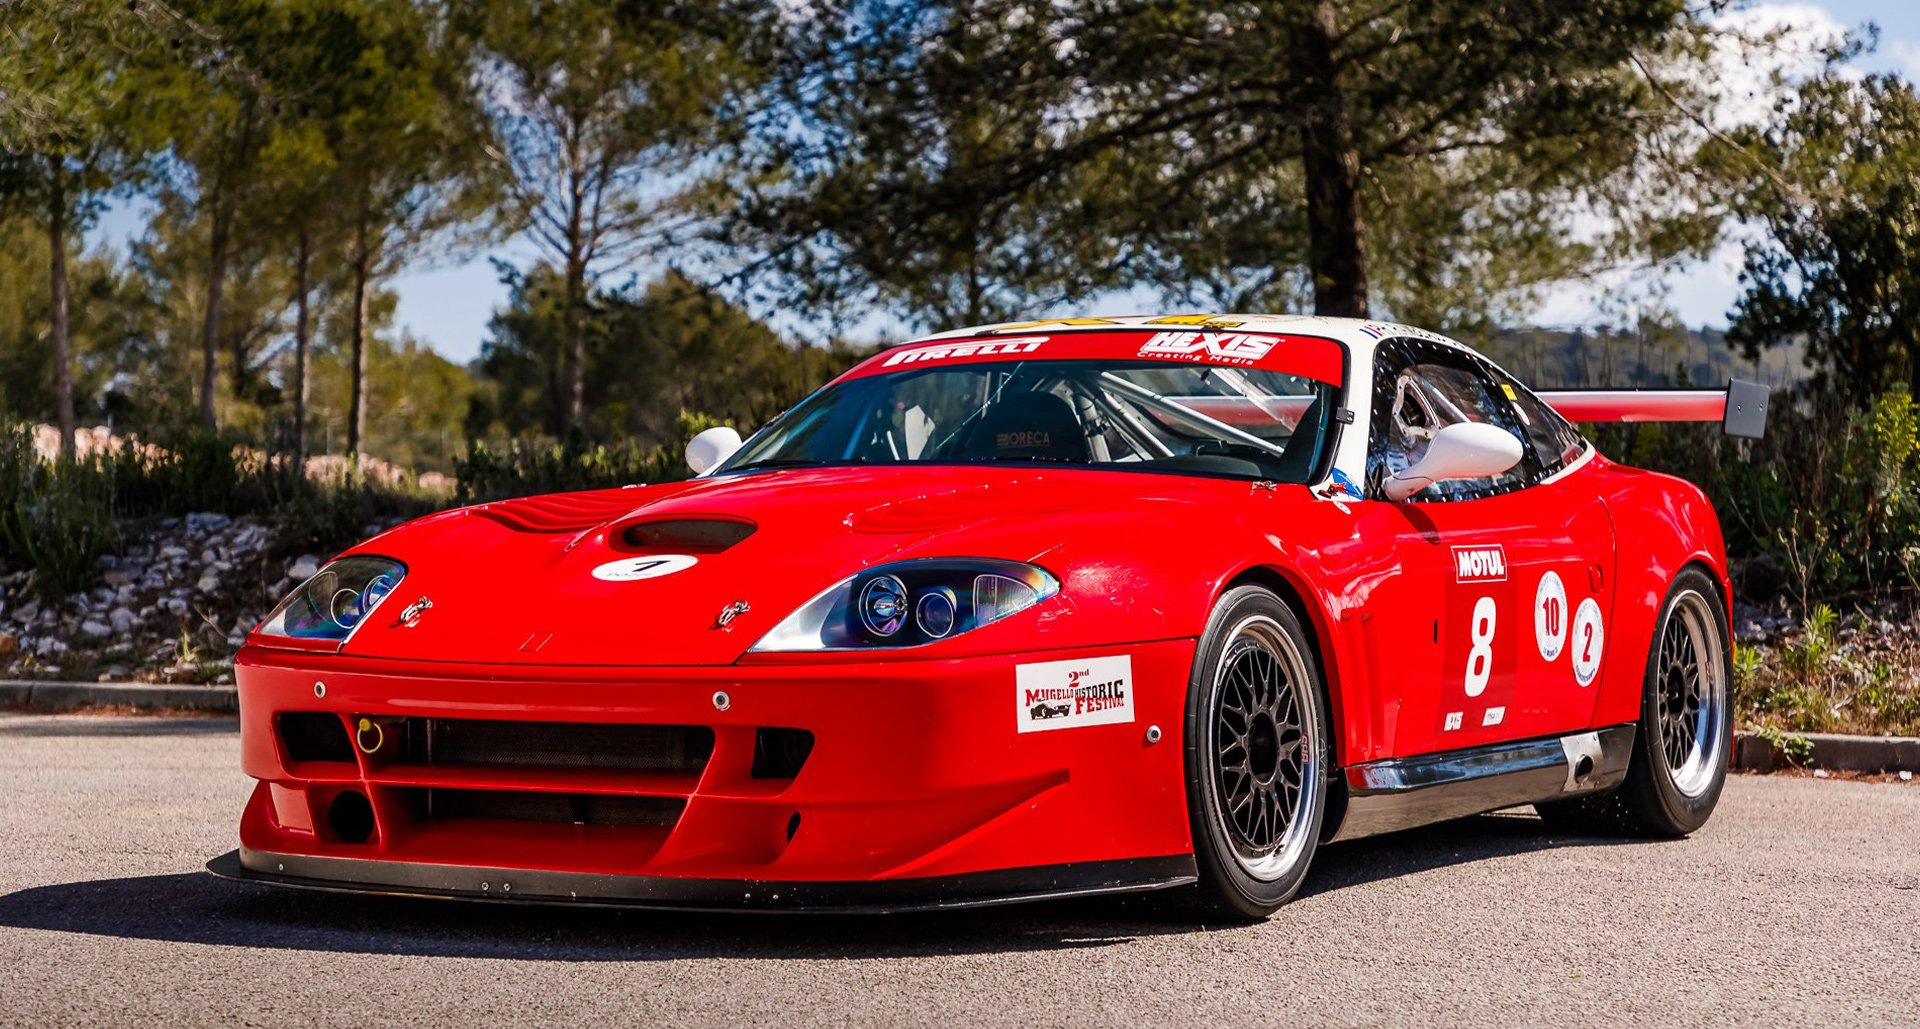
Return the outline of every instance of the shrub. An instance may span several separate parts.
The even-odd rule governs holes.
[[[90,586],[100,556],[117,546],[112,475],[99,458],[49,464],[36,459],[31,432],[22,427],[0,433],[0,555],[33,571],[32,587],[46,597],[62,596]]]
[[[470,442],[467,454],[455,462],[459,500],[468,503],[539,494],[673,481],[687,476],[681,449],[646,445],[630,437],[610,444],[590,443],[576,432],[559,441],[519,437],[496,447],[477,440]],[[684,411],[680,416],[681,445],[699,431],[719,424],[714,418]]]

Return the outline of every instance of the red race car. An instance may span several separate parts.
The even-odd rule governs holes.
[[[230,878],[320,889],[659,907],[901,909],[1178,887],[1213,915],[1260,917],[1296,893],[1319,844],[1530,802],[1550,821],[1673,836],[1701,827],[1720,795],[1729,757],[1729,588],[1717,516],[1695,486],[1605,460],[1568,420],[1722,420],[1730,433],[1757,435],[1765,419],[1765,389],[1537,394],[1457,341],[1395,324],[1292,316],[1073,319],[970,329],[891,347],[852,369],[742,443],[730,429],[708,430],[688,445],[695,476],[682,482],[489,503],[419,519],[349,550],[296,590],[252,633],[238,659],[244,771],[259,781],[240,823],[240,848],[208,866]]]

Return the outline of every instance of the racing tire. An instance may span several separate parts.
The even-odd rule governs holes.
[[[1182,899],[1186,910],[1205,918],[1248,922],[1266,917],[1297,893],[1317,848],[1326,811],[1332,751],[1327,696],[1310,637],[1291,608],[1271,591],[1256,585],[1230,589],[1216,606],[1198,646],[1190,680],[1184,739],[1188,807],[1199,881]]]
[[[1673,838],[1687,835],[1702,827],[1714,809],[1725,783],[1732,746],[1732,722],[1730,706],[1731,640],[1725,605],[1715,580],[1695,566],[1677,574],[1664,600],[1643,678],[1642,706],[1627,777],[1616,791],[1605,795],[1535,805],[1548,825],[1573,832]]]

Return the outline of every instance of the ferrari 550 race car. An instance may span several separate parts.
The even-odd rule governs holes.
[[[744,441],[724,427],[694,438],[687,481],[485,504],[422,518],[350,549],[300,586],[252,633],[237,660],[244,771],[259,782],[240,820],[240,849],[209,864],[219,875],[299,887],[521,901],[705,908],[866,910],[979,905],[1050,896],[1177,888],[1214,915],[1259,918],[1295,894],[1320,844],[1530,802],[1549,820],[1674,837],[1701,827],[1721,792],[1729,754],[1729,587],[1715,511],[1691,484],[1608,462],[1570,421],[1718,419],[1731,432],[1755,436],[1765,419],[1765,390],[1536,393],[1461,343],[1402,325],[1296,316],[1077,319],[975,328],[902,344],[862,362]]]

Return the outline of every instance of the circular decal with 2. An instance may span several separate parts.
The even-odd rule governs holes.
[[[1581,687],[1589,686],[1596,677],[1604,649],[1605,635],[1600,606],[1594,598],[1588,598],[1582,601],[1575,614],[1572,627],[1571,658],[1575,679]]]

